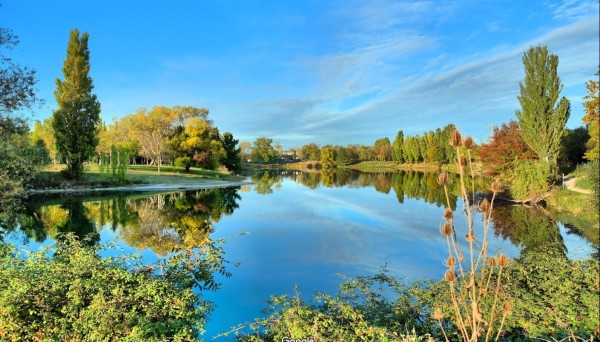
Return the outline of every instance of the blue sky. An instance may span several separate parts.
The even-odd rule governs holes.
[[[53,93],[56,78],[60,77],[69,33],[72,28],[90,32],[91,71],[96,93],[102,105],[102,118],[107,121],[134,112],[141,107],[188,105],[210,108],[210,115],[222,132],[229,131],[241,140],[251,141],[260,136],[267,136],[282,144],[284,148],[299,147],[309,142],[321,144],[372,144],[378,137],[393,137],[400,128],[407,134],[416,134],[452,123],[478,141],[487,140],[493,126],[514,118],[518,103],[518,82],[523,79],[522,55],[531,46],[546,44],[559,58],[559,75],[564,85],[562,95],[570,98],[572,109],[568,127],[581,126],[582,98],[586,93],[585,82],[595,77],[599,64],[599,30],[598,1],[581,0],[501,1],[474,0],[456,1],[355,1],[351,0],[311,1],[207,1],[177,0],[167,1],[139,0],[67,1],[4,0],[0,9],[0,26],[12,29],[22,42],[10,55],[16,62],[35,68],[39,77],[38,90],[47,103],[32,114],[35,119],[48,118],[56,107]]]

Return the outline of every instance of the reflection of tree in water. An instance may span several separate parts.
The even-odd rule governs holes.
[[[238,206],[239,195],[236,188],[225,188],[166,194],[160,194],[139,198],[118,196],[95,201],[84,201],[80,199],[48,199],[40,201],[32,201],[27,213],[19,216],[13,230],[19,227],[25,234],[27,238],[32,238],[38,242],[44,241],[48,236],[57,239],[58,233],[71,232],[81,238],[88,236],[88,243],[98,243],[100,229],[107,227],[113,231],[118,230],[124,242],[129,245],[141,249],[150,248],[161,256],[176,250],[200,246],[206,243],[212,230],[212,223],[219,221],[223,215],[231,215]],[[57,202],[62,204],[47,204]]]
[[[307,187],[311,189],[316,189],[319,185],[321,181],[321,174],[318,172],[296,172],[298,173],[294,173],[291,177],[295,180],[294,181]]]
[[[121,237],[126,243],[139,249],[149,248],[159,255],[163,255],[178,250],[199,247],[211,242],[210,235],[213,231],[212,224],[219,221],[223,215],[231,215],[238,206],[237,201],[241,198],[237,193],[237,189],[233,188],[203,190],[183,192],[165,195],[161,194],[135,201],[135,209],[139,217],[138,222],[121,231]]]
[[[437,182],[438,174],[412,171],[384,172],[362,172],[344,169],[324,169],[319,172],[287,172],[283,173],[267,172],[256,173],[252,177],[257,193],[271,193],[270,184],[281,181],[281,177],[289,178],[312,189],[316,188],[321,184],[327,187],[343,187],[356,188],[373,187],[379,192],[387,194],[393,189],[400,203],[404,202],[405,197],[418,199],[422,199],[426,202],[446,207],[446,199],[444,190]],[[460,193],[458,176],[452,176],[449,188],[450,205],[455,209],[457,198]],[[475,188],[481,188],[483,184],[477,184]]]
[[[427,173],[407,171],[392,173],[392,186],[400,203],[403,203],[406,197],[417,199],[421,199],[428,203],[434,204],[438,206],[447,206],[443,187],[438,184],[437,179],[438,175],[435,173]],[[460,185],[456,179],[449,182],[449,195],[451,208],[456,209],[457,195],[460,191],[458,187]]]
[[[58,227],[57,232],[60,233],[72,233],[87,245],[94,245],[98,243],[100,239],[100,235],[97,230],[94,222],[89,219],[87,209],[83,206],[82,202],[71,198],[60,206],[69,213],[68,214],[64,223]],[[59,234],[56,238],[60,238]]]
[[[495,207],[492,213],[492,217],[493,225],[496,236],[500,236],[505,239],[509,239],[512,243],[522,248],[521,254],[521,258],[525,257],[528,253],[545,251],[554,255],[566,257],[567,249],[565,245],[558,226],[554,221],[539,208],[531,207],[520,205],[515,205],[511,206],[499,206]]]
[[[32,239],[36,242],[43,242],[49,237],[56,239],[60,238],[60,233],[72,233],[87,244],[92,245],[98,243],[100,236],[93,221],[90,220],[90,213],[80,200],[74,199],[69,199],[65,200],[61,200],[59,204],[44,205],[37,201],[31,201],[27,206],[25,211],[16,216],[15,225],[10,227],[10,231],[18,229],[25,234],[26,239]]]
[[[256,193],[261,194],[271,194],[273,191],[271,187],[275,184],[277,189],[280,189],[280,184],[282,180],[282,176],[280,172],[266,171],[257,171],[250,176],[253,183]]]

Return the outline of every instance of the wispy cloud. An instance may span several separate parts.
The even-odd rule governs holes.
[[[557,4],[551,4],[550,7],[553,11],[553,15],[555,19],[563,20],[572,21],[579,19],[583,17],[589,16],[594,13],[598,13],[599,9],[599,2],[595,0],[564,0]]]
[[[364,53],[356,53],[346,60],[325,58],[315,61],[314,65],[327,65],[326,69],[338,76],[328,87],[332,88],[339,87],[344,90],[322,91],[327,100],[310,108],[294,127],[295,132],[322,132],[332,141],[343,143],[359,142],[370,143],[373,135],[392,136],[401,128],[412,134],[435,128],[451,122],[483,139],[488,137],[481,134],[481,128],[499,124],[513,117],[518,104],[517,100],[518,84],[523,74],[521,56],[529,47],[541,44],[547,44],[551,52],[560,56],[559,74],[567,87],[572,84],[581,84],[591,77],[597,68],[598,54],[598,16],[590,16],[560,27],[534,39],[501,49],[494,48],[490,53],[480,52],[476,59],[466,56],[464,61],[446,61],[442,55],[430,60],[437,65],[445,62],[456,66],[444,72],[428,74],[391,80],[378,78],[372,82],[360,76],[378,72],[378,68],[388,69],[394,67],[381,62],[385,52],[378,58],[366,58]],[[347,110],[340,110],[333,105],[328,109],[327,104],[335,104],[342,99],[358,92],[365,92],[378,89],[381,95]],[[317,121],[306,120],[320,110]],[[571,94],[575,103],[584,94]],[[362,52],[369,51],[369,47],[365,47]]]

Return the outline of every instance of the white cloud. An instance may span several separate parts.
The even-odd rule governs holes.
[[[589,16],[599,12],[599,5],[598,1],[594,0],[563,0],[557,4],[551,4],[550,7],[553,11],[554,18],[560,20],[572,21],[577,20],[583,17]]]

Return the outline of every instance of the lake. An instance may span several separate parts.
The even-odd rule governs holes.
[[[28,216],[22,217],[5,238],[8,242],[27,245],[28,250],[52,243],[58,232],[72,231],[81,236],[90,236],[89,244],[109,242],[117,245],[105,253],[137,252],[149,263],[177,248],[185,248],[206,237],[201,230],[212,222],[213,228],[209,236],[214,240],[227,238],[223,246],[231,277],[218,277],[222,285],[217,291],[203,291],[203,297],[215,304],[204,338],[208,340],[236,325],[262,316],[261,312],[271,295],[293,294],[296,285],[303,298],[310,299],[315,291],[333,293],[344,280],[342,275],[351,277],[376,274],[385,266],[390,275],[408,279],[441,279],[446,268],[441,261],[447,256],[445,237],[440,234],[445,198],[443,188],[437,185],[437,174],[411,172],[380,173],[338,172],[304,173],[288,172],[258,172],[248,177],[254,184],[235,188],[149,194],[116,194],[97,197],[74,196],[34,197],[29,201]],[[502,252],[513,258],[529,250],[554,247],[572,259],[589,257],[598,250],[571,227],[554,221],[541,210],[520,206],[503,206],[494,211],[493,228],[489,232],[489,254]],[[457,184],[455,179],[450,186],[451,204],[455,210],[457,234],[466,234],[460,229],[465,227]],[[481,216],[476,216],[476,234],[481,228]]]

